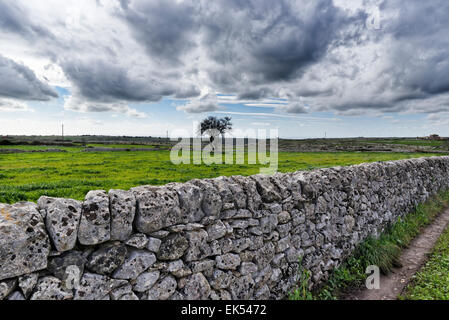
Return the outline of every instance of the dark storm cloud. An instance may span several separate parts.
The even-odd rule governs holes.
[[[161,0],[149,1],[126,1],[122,0],[121,3],[123,11],[123,17],[129,25],[134,35],[139,42],[144,45],[149,55],[153,58],[173,65],[177,65],[181,63],[179,58],[195,46],[193,39],[198,26],[195,22],[195,9],[193,5],[188,2],[184,2],[176,3],[172,1]]]
[[[172,86],[166,83],[165,80],[154,77],[146,73],[140,74],[134,74],[128,69],[110,59],[105,60],[101,59],[96,59],[78,60],[73,59],[69,60],[64,60],[61,65],[67,77],[75,86],[79,94],[88,100],[101,102],[112,103],[119,101],[130,101],[134,102],[153,101],[158,101],[165,96],[173,95],[175,91]]]
[[[81,20],[80,29],[67,29],[64,15],[51,26],[40,22],[39,17],[33,14],[31,2],[23,1],[19,3],[0,0],[0,35],[17,35],[28,42],[28,52],[35,51],[37,56],[46,56],[63,70],[73,88],[71,106],[82,105],[81,110],[129,110],[123,107],[130,102],[157,101],[164,97],[192,100],[177,109],[192,113],[213,111],[219,108],[215,99],[200,97],[201,91],[233,95],[239,100],[288,99],[288,105],[281,110],[291,113],[330,111],[347,114],[369,110],[377,112],[436,111],[449,109],[449,2],[445,0],[423,1],[416,0],[360,1],[363,5],[356,10],[346,10],[333,0],[188,0],[182,1],[152,0],[118,0],[114,2],[97,1],[96,9],[100,8],[99,23],[95,24],[87,15]],[[2,58],[0,95],[24,99],[44,100],[57,95],[52,89],[37,79],[30,69]],[[381,29],[373,30],[366,26],[366,20],[372,21],[370,10],[380,2]]]
[[[0,96],[3,97],[25,100],[31,100],[46,101],[59,96],[48,84],[47,84],[39,80],[33,71],[26,66],[4,57],[0,55]]]
[[[28,12],[27,12],[19,5],[14,1],[0,0],[0,30],[9,32],[14,33],[33,41],[41,39],[44,37],[47,38],[54,38],[51,32],[46,28],[37,24],[33,23],[29,18]]]
[[[343,11],[334,6],[331,0],[307,1],[225,1],[212,2],[206,13],[200,17],[205,31],[203,43],[210,56],[222,69],[217,70],[225,76],[214,76],[215,84],[220,85],[226,85],[231,82],[230,78],[237,80],[246,79],[250,84],[271,83],[279,81],[287,81],[297,77],[309,66],[319,61],[326,53],[330,45],[340,37],[339,33],[347,25],[357,21],[345,15]]]

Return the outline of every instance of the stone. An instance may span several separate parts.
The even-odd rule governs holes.
[[[194,222],[200,222],[205,215],[202,209],[201,205],[202,197],[202,193],[200,188],[191,183],[185,183],[183,184],[174,184],[174,188],[178,194],[181,211],[182,216],[186,219],[184,221],[191,223]]]
[[[133,293],[131,284],[127,283],[126,284],[118,287],[111,290],[110,294],[111,300],[122,300],[123,297],[127,296],[129,300],[136,300],[131,297],[135,296],[135,294]],[[138,299],[136,295],[137,301]]]
[[[75,293],[74,300],[108,300],[110,291],[114,288],[110,278],[106,276],[97,274],[89,273],[85,273],[82,277],[80,281],[79,287],[75,289]]]
[[[94,252],[88,257],[88,261],[86,267],[91,271],[98,274],[105,275],[110,275],[119,267],[123,264],[126,258],[127,254],[127,249],[125,245],[119,242],[113,242],[111,243],[107,243],[100,246],[99,249]]]
[[[207,280],[202,273],[196,273],[189,277],[183,290],[187,300],[204,300],[208,299],[211,291],[211,288]]]
[[[235,253],[239,253],[247,249],[251,246],[251,242],[250,238],[242,238],[240,239],[236,239],[232,240],[232,247],[231,251]]]
[[[248,300],[253,296],[254,288],[254,281],[250,275],[246,275],[246,276],[239,277],[233,276],[230,281],[229,290],[231,294],[232,299],[235,300]]]
[[[211,293],[211,299],[214,300],[232,300],[231,294],[226,290],[219,290],[219,291]]]
[[[27,298],[29,297],[31,293],[34,289],[38,281],[39,275],[38,273],[33,273],[29,274],[23,275],[18,278],[18,284],[24,296]]]
[[[221,220],[220,220],[215,223],[216,224],[211,225],[207,228],[208,240],[208,242],[210,242],[221,238],[225,236],[227,232],[226,226],[225,226]]]
[[[177,283],[176,279],[172,276],[166,276],[157,282],[148,292],[148,300],[168,300],[175,292],[177,287]]]
[[[242,262],[239,271],[242,275],[251,275],[257,272],[258,268],[257,265],[251,262]]]
[[[70,251],[60,256],[54,257],[49,260],[48,267],[47,269],[57,278],[62,281],[62,286],[65,287],[67,279],[73,277],[80,277],[83,273],[86,260],[82,252],[78,251]]]
[[[45,269],[47,266],[47,258],[51,250],[50,241],[46,231],[44,221],[35,204],[27,202],[23,202],[12,205],[0,204],[0,280],[11,278],[36,271]]]
[[[147,186],[145,187],[132,188],[131,190],[135,195],[137,203],[137,209],[135,221],[135,225],[138,231],[146,234],[150,234],[167,227],[185,222],[182,216],[180,207],[179,198],[177,192],[166,187],[159,187]]]
[[[118,279],[125,279],[125,280],[137,278],[141,273],[145,271],[150,267],[156,262],[156,256],[152,253],[142,250],[132,250],[129,256],[126,260],[114,273],[113,278]]]
[[[206,216],[218,217],[220,213],[223,206],[222,200],[217,190],[212,183],[206,180],[200,180],[196,179],[191,181],[195,185],[200,188],[202,195],[203,195],[201,203],[201,208],[205,215]]]
[[[215,270],[214,270],[212,278],[210,283],[212,287],[216,290],[224,289],[228,288],[231,280],[232,274],[231,270],[226,272],[218,269],[217,269]]]
[[[156,238],[154,238],[150,237],[149,239],[148,237],[148,242],[146,248],[148,250],[154,253],[158,253],[162,242],[160,239]]]
[[[78,229],[81,216],[81,202],[76,200],[68,199],[56,198],[49,202],[48,198],[46,204],[43,208],[46,212],[46,219],[45,219],[47,231],[56,250],[60,252],[63,252],[71,250],[75,247],[77,239]]]
[[[0,282],[0,300],[2,300],[6,298],[16,287],[17,285],[17,280],[15,279],[11,279],[7,280]]]
[[[157,255],[158,260],[166,261],[169,260],[176,260],[182,257],[184,253],[188,248],[189,244],[188,240],[180,234],[173,234],[163,239],[162,243],[161,243],[159,251]]]
[[[40,279],[37,284],[33,294],[31,296],[30,300],[69,300],[73,299],[73,295],[72,290],[67,289],[63,288],[61,280],[55,277],[48,276]]]
[[[270,296],[270,291],[269,287],[265,284],[259,290],[255,292],[255,300],[269,300]]]
[[[137,292],[143,292],[147,291],[152,288],[152,286],[156,283],[160,276],[160,272],[156,270],[154,271],[145,272],[141,274],[136,278],[135,283],[133,287],[133,290]]]
[[[139,233],[132,235],[125,243],[126,245],[139,249],[144,249],[148,243],[148,240],[146,235],[141,233]]]
[[[230,253],[225,254],[220,256],[217,256],[215,261],[218,268],[224,270],[236,270],[238,266],[239,266],[241,261],[239,255]]]
[[[17,301],[26,300],[26,299],[21,292],[17,291],[13,292],[8,298],[8,300],[15,301]]]
[[[271,214],[267,216],[260,219],[260,227],[263,233],[270,233],[277,227],[278,223],[278,216],[275,214]]]
[[[111,222],[111,234],[110,239],[124,241],[128,239],[132,233],[133,229],[133,223],[136,211],[136,200],[134,194],[130,191],[118,190],[110,190],[108,194],[110,206]]]
[[[210,259],[195,262],[192,262],[190,265],[191,268],[193,273],[202,273],[207,277],[211,277],[213,273],[215,264],[215,261]]]
[[[137,295],[133,292],[128,292],[130,293],[127,293],[121,296],[118,300],[129,301],[135,301],[140,300]]]
[[[197,231],[186,232],[186,237],[189,243],[187,250],[186,250],[184,258],[186,262],[192,261],[196,261],[201,260],[210,256],[212,251],[209,244],[207,242],[208,238],[208,234],[205,230],[201,230]]]
[[[268,176],[260,175],[250,176],[251,180],[252,179],[256,182],[257,190],[261,197],[263,201],[268,203],[277,202],[281,201],[282,199],[275,185],[272,184]]]
[[[290,213],[286,211],[283,211],[278,214],[278,220],[279,224],[284,224],[288,223],[291,219]]]
[[[94,245],[106,242],[106,241],[110,240],[110,228],[111,222],[109,208],[109,198],[105,191],[101,190],[88,192],[82,205],[82,212],[78,234],[78,240],[83,245]]]

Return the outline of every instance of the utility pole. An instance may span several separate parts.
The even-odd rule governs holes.
[[[64,125],[62,122],[62,141],[64,141]]]

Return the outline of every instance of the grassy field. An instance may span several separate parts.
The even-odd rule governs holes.
[[[428,261],[422,270],[416,274],[414,279],[407,289],[403,299],[412,300],[449,300],[449,228],[447,228],[438,241]]]
[[[19,201],[35,201],[42,195],[82,199],[89,190],[102,189],[108,190],[113,188],[128,189],[135,186],[148,184],[161,185],[171,182],[184,182],[196,178],[209,178],[225,175],[250,175],[259,173],[260,165],[175,165],[171,163],[169,150],[151,151],[84,152],[78,147],[52,147],[68,151],[63,153],[52,152],[42,153],[0,154],[0,203],[13,203]],[[335,166],[343,166],[368,162],[402,159],[425,156],[431,156],[431,154],[407,153],[372,153],[362,152],[310,153],[279,152],[279,172],[288,172]],[[114,146],[97,144],[91,146],[122,147],[123,145]],[[24,148],[46,148],[44,147],[24,146]],[[129,145],[130,148],[143,146]]]
[[[427,146],[434,147],[441,146],[448,143],[447,141],[437,140],[430,140],[410,139],[384,139],[380,140],[372,140],[368,141],[371,143],[382,144],[396,144],[400,145],[419,146]]]

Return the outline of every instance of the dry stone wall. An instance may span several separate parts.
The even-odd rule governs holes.
[[[307,269],[312,273],[311,286],[315,286],[327,280],[332,271],[368,236],[376,236],[399,217],[411,212],[416,205],[438,191],[449,188],[449,157],[434,157],[324,169],[267,176],[257,175],[249,177],[236,176],[169,184],[165,186],[141,186],[130,190],[90,191],[84,201],[41,197],[37,203],[0,204],[0,299],[30,299],[34,300],[95,299],[131,300],[144,299],[282,299],[296,286],[299,269]]]

